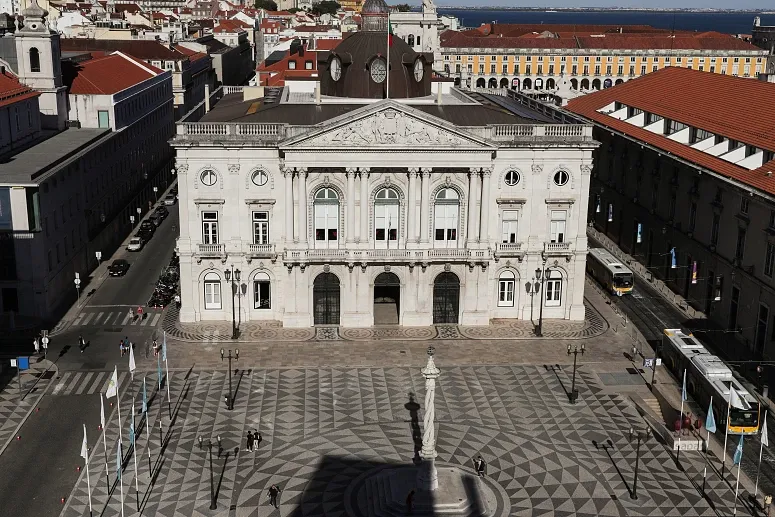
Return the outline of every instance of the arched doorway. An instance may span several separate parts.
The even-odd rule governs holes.
[[[500,81],[500,88],[508,88],[509,84],[509,82],[507,78],[502,78]]]
[[[400,280],[394,273],[384,272],[377,276],[374,282],[374,325],[395,325],[399,324],[400,307]]]
[[[525,90],[530,90],[532,87],[532,82],[530,78],[526,78],[523,80],[523,84],[522,89]]]
[[[321,273],[315,278],[313,286],[313,316],[315,325],[338,325],[340,322],[340,283],[338,277],[332,273]]]
[[[546,89],[549,90],[554,90],[555,88],[555,80],[552,78],[550,78],[546,80]]]
[[[604,88],[608,88],[612,86],[612,80],[609,78],[608,78],[604,80],[603,85]]]
[[[571,84],[571,89],[576,90],[578,90],[578,80],[574,78],[570,80]]]
[[[460,87],[461,83],[461,79],[460,77],[456,77],[454,80],[454,86],[456,87]]]
[[[497,79],[495,78],[490,78],[488,82],[488,88],[493,89],[498,87]]]
[[[512,84],[511,88],[514,90],[519,90],[520,88],[520,80],[517,78],[513,78],[512,80]]]
[[[479,88],[483,88],[486,86],[486,82],[484,78],[478,78],[476,82],[476,87]]]
[[[618,85],[623,83],[625,81],[622,79],[618,79],[615,81],[615,85]]]
[[[580,85],[581,90],[589,90],[589,80],[587,79],[582,79]]]
[[[453,273],[449,272],[445,272],[438,275],[434,281],[433,300],[433,324],[454,324],[458,323],[459,304],[460,292],[460,283],[459,278]]]
[[[539,90],[543,89],[543,79],[541,78],[536,78],[534,82],[534,88],[535,90]]]
[[[594,79],[592,82],[592,88],[595,90],[600,90],[601,84],[600,80],[598,79]]]

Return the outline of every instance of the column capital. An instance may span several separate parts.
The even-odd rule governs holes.
[[[295,167],[294,169],[300,176],[306,174],[308,169],[307,167]]]
[[[410,175],[414,175],[418,173],[420,170],[420,168],[414,167],[409,167],[411,168],[407,168],[407,170]]]
[[[353,176],[358,170],[358,168],[356,167],[349,167],[345,168],[345,175],[348,177]]]
[[[485,177],[490,176],[492,175],[493,169],[492,167],[481,168],[482,173]]]
[[[472,174],[477,174],[482,171],[482,168],[480,167],[471,167],[468,171]]]
[[[369,174],[370,172],[370,167],[357,167],[358,171],[363,174]]]

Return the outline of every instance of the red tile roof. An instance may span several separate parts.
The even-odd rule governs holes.
[[[108,52],[119,51],[125,54],[130,55],[143,60],[181,60],[186,59],[186,55],[177,50],[171,50],[166,43],[161,43],[154,40],[108,40],[81,38],[61,38],[60,43],[62,51],[104,51]]]
[[[567,109],[599,124],[623,133],[706,168],[771,194],[775,194],[775,175],[769,177],[766,172],[775,172],[775,159],[757,169],[750,170],[678,142],[597,111],[614,101],[715,133],[759,148],[775,151],[775,88],[775,84],[676,67],[669,67],[607,89],[585,95],[569,101]]]
[[[112,95],[156,76],[164,71],[118,52],[110,55],[72,64],[70,69],[66,74],[69,85],[69,93],[77,95]]]
[[[330,25],[300,25],[293,28],[297,32],[327,32],[335,28]]]
[[[686,31],[672,31],[645,26],[621,26],[525,25],[494,25],[488,24],[476,29],[464,31],[444,31],[440,38],[442,47],[461,48],[526,48],[609,49],[635,49],[639,50],[658,49],[726,50],[762,50],[730,35],[710,31],[701,33]]]
[[[0,75],[0,107],[15,103],[21,101],[39,96],[40,93],[20,83],[14,75],[7,71]]]
[[[221,20],[218,25],[214,27],[213,31],[216,33],[236,33],[244,31],[252,26],[238,19],[233,19],[231,20]]]
[[[334,39],[315,39],[314,44],[314,48],[310,51],[328,51],[332,50],[338,46],[343,40],[339,38]]]

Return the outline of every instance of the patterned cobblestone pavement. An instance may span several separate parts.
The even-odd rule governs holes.
[[[411,467],[423,416],[424,383],[418,367],[254,369],[237,373],[235,410],[227,411],[223,400],[229,389],[227,371],[172,373],[174,418],[170,427],[165,402],[156,396],[149,411],[153,430],[161,419],[169,440],[160,458],[157,432],[146,437],[141,419],[138,424],[138,483],[141,514],[167,517],[292,515],[296,517],[344,517],[349,485],[366,471],[386,465]],[[644,423],[621,394],[604,387],[596,373],[582,368],[576,380],[581,397],[576,405],[569,404],[570,370],[569,366],[442,366],[436,398],[439,461],[468,468],[478,453],[487,460],[489,481],[499,484],[508,496],[509,515],[559,517],[700,516],[731,515],[731,491],[712,468],[708,478],[708,500],[700,494],[702,456],[694,451],[682,454],[682,471],[662,444],[653,439],[641,445],[638,500],[630,499],[636,448],[628,438],[629,428],[643,429]],[[116,415],[112,414],[107,432],[111,486],[106,487],[102,443],[93,443],[90,476],[96,515],[120,515],[120,490],[115,481]],[[135,515],[135,474],[126,431],[123,481],[126,515]],[[84,471],[60,517],[88,516],[87,485]],[[210,510],[210,471],[206,439],[221,438],[221,448],[213,448],[213,471],[217,492],[217,510]],[[125,413],[138,396],[141,375],[124,388],[121,407]],[[244,435],[251,429],[260,429],[264,438],[257,452],[245,452]],[[267,490],[272,483],[282,488],[279,512],[268,505]],[[146,457],[149,449],[153,460],[150,469]],[[199,448],[199,436],[205,439],[205,448]],[[741,516],[749,510],[738,505]]]

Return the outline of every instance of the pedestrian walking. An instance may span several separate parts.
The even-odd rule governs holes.
[[[154,356],[157,357],[158,357],[160,349],[156,338],[154,338],[153,341],[153,346]]]
[[[408,515],[412,515],[413,505],[413,499],[415,494],[415,490],[413,489],[412,489],[407,496],[406,501],[406,514]]]
[[[480,455],[475,462],[475,468],[477,473],[479,477],[484,477],[486,473],[486,464]]]
[[[38,337],[34,338],[33,342],[35,353],[36,354],[38,354],[40,350],[40,342],[38,338],[36,338]]]
[[[181,298],[179,294],[177,294],[174,296],[174,300],[177,308],[180,309],[181,307]]]
[[[120,353],[122,357],[123,357],[126,352],[126,349],[127,343],[125,339],[122,339],[120,342]]]
[[[269,496],[270,504],[276,508],[280,508],[277,500],[278,496],[281,492],[281,490],[278,486],[273,484],[268,491]]]
[[[81,334],[78,339],[80,352],[83,353],[83,352],[85,348],[85,341]]]
[[[261,433],[256,430],[254,430],[254,444],[253,451],[255,452],[259,447],[262,440],[262,438]]]
[[[131,307],[128,310],[128,317],[131,319],[133,319],[134,315],[132,310]]]
[[[247,431],[246,446],[246,451],[251,452],[253,451],[254,437],[251,431]]]

